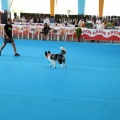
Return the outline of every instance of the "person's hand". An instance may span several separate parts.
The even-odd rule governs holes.
[[[8,38],[10,37],[6,36],[7,39],[10,39]]]

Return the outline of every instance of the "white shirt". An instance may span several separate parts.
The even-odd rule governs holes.
[[[104,29],[104,23],[102,23],[98,25],[98,29]]]
[[[29,21],[32,23],[34,22],[33,18]]]
[[[21,19],[22,22],[26,22],[26,20],[23,16]]]
[[[78,24],[79,27],[82,21],[80,20]]]
[[[96,24],[100,24],[101,20],[96,20]]]
[[[49,26],[50,25],[50,21],[49,18],[47,18],[44,20],[44,25],[46,22]]]

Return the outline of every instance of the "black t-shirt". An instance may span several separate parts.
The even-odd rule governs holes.
[[[44,26],[43,31],[48,31],[52,29],[49,27],[45,27]]]
[[[4,26],[4,30],[5,30],[8,37],[11,38],[12,36],[12,25],[11,24],[7,24]],[[6,36],[5,35],[5,37],[6,37]]]
[[[51,28],[49,27],[44,27],[43,29],[43,33],[48,34],[49,30],[51,30]]]

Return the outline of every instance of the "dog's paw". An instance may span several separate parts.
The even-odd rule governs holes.
[[[50,68],[52,65],[49,65]]]
[[[61,69],[64,69],[64,66],[61,66]]]

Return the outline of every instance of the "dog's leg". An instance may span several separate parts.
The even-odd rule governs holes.
[[[67,68],[66,62],[65,64],[64,62],[64,67]]]
[[[49,61],[52,63],[48,66],[51,67],[53,64],[54,66],[54,61],[49,59]]]
[[[53,63],[52,63],[48,66],[51,67]]]
[[[66,64],[64,63],[62,63],[61,66],[62,70],[64,68],[67,68]]]
[[[66,68],[67,68],[67,66],[65,62],[63,62],[63,67]]]
[[[56,64],[54,60],[53,62],[54,68],[56,68]]]
[[[62,63],[61,65],[61,69],[65,68],[64,67]]]

